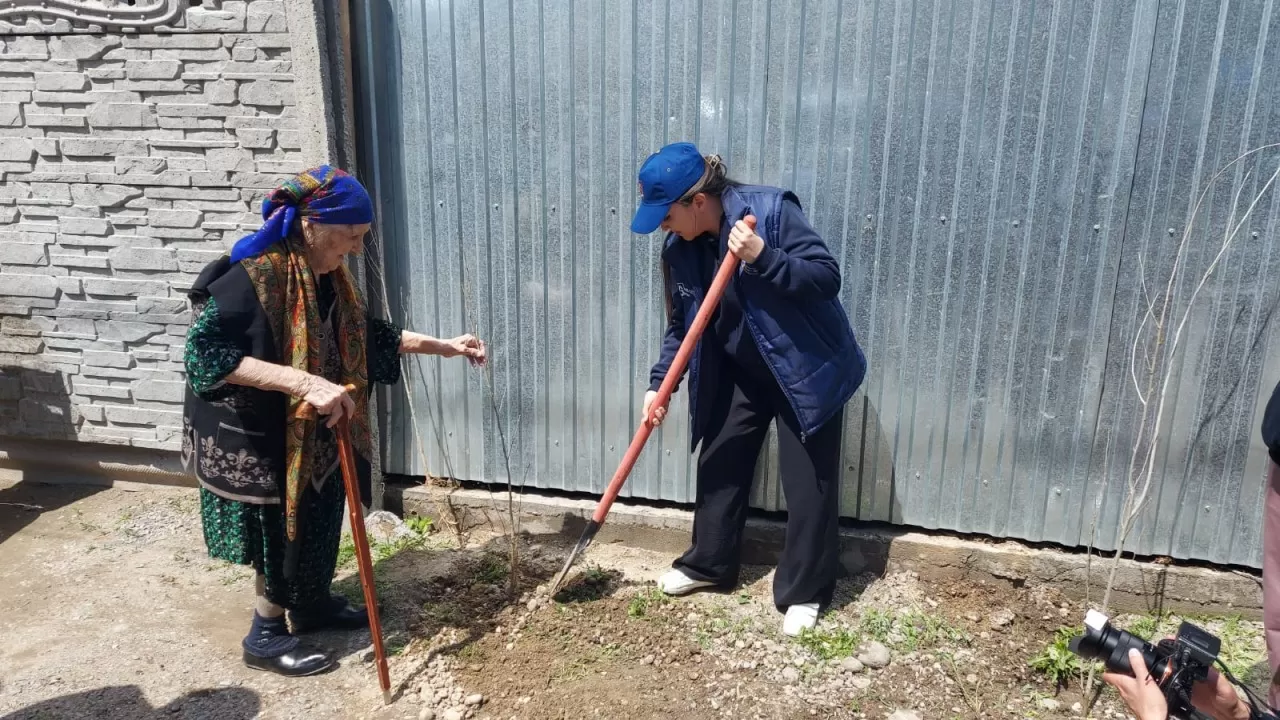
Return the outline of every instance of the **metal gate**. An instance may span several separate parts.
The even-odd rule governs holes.
[[[356,5],[361,174],[375,193],[391,317],[432,335],[477,332],[492,347],[492,380],[454,360],[407,362],[415,414],[400,387],[386,395],[382,453],[386,471],[506,483],[500,430],[510,449],[510,477],[519,486],[599,493],[639,421],[639,403],[664,325],[657,258],[661,237],[634,237],[628,229],[639,162],[666,142],[688,138],[726,158],[732,177],[793,188],[844,268],[842,297],[871,364],[866,383],[845,412],[843,516],[1077,546],[1111,547],[1137,412],[1128,362],[1147,284],[1166,277],[1196,199],[1216,170],[1250,148],[1280,140],[1276,82],[1280,31],[1275,2],[948,0],[364,0]],[[1256,435],[1262,404],[1280,375],[1274,322],[1280,264],[1275,248],[1277,201],[1269,194],[1195,306],[1159,455],[1158,492],[1129,548],[1141,553],[1259,566],[1265,457]],[[683,395],[676,396],[671,420],[655,435],[624,492],[639,498],[690,503],[695,493]],[[1269,151],[1216,186],[1197,215],[1188,268],[1209,266],[1236,189],[1256,194],[1280,155]],[[752,497],[759,508],[784,509],[772,437]]]

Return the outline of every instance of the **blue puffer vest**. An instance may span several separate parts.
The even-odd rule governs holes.
[[[802,442],[841,410],[861,384],[866,372],[866,359],[857,342],[846,313],[836,293],[820,298],[791,296],[751,266],[742,265],[733,280],[753,338],[786,397],[800,425]],[[757,231],[767,246],[781,252],[781,263],[795,258],[798,251],[779,233],[781,205],[786,198],[798,202],[794,195],[777,187],[737,186],[727,189],[721,198],[729,226],[749,214],[757,217]],[[684,319],[684,328],[691,325],[707,289],[698,269],[695,246],[671,234],[664,245],[663,256],[670,269],[674,312]],[[705,353],[701,340],[689,363],[689,383],[692,443],[695,448],[703,436],[707,398],[701,397],[699,383],[704,357],[714,362],[720,353]],[[801,252],[821,252],[826,260],[831,258],[825,247],[809,247]],[[719,238],[723,252],[727,237]]]

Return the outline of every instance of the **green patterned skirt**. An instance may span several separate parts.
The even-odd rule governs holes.
[[[345,491],[341,477],[336,473],[324,482],[319,492],[310,484],[303,493],[300,508],[300,551],[298,567],[294,578],[284,578],[285,531],[283,506],[279,505],[260,505],[228,500],[201,488],[200,496],[204,538],[210,557],[232,563],[252,566],[266,578],[266,597],[270,602],[291,609],[304,609],[327,601],[335,571],[343,521]]]

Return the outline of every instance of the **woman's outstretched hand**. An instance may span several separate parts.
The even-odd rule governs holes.
[[[447,357],[465,356],[473,366],[483,366],[487,359],[487,349],[485,343],[471,334],[466,334],[451,339],[442,341],[443,351],[440,355]]]

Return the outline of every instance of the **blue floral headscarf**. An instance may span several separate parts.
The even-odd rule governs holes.
[[[230,260],[235,262],[258,255],[273,244],[286,238],[297,218],[303,217],[317,223],[358,225],[372,223],[373,213],[371,198],[358,180],[342,170],[324,165],[306,171],[285,182],[268,194],[262,205],[263,225],[258,231],[241,239],[232,248]]]

